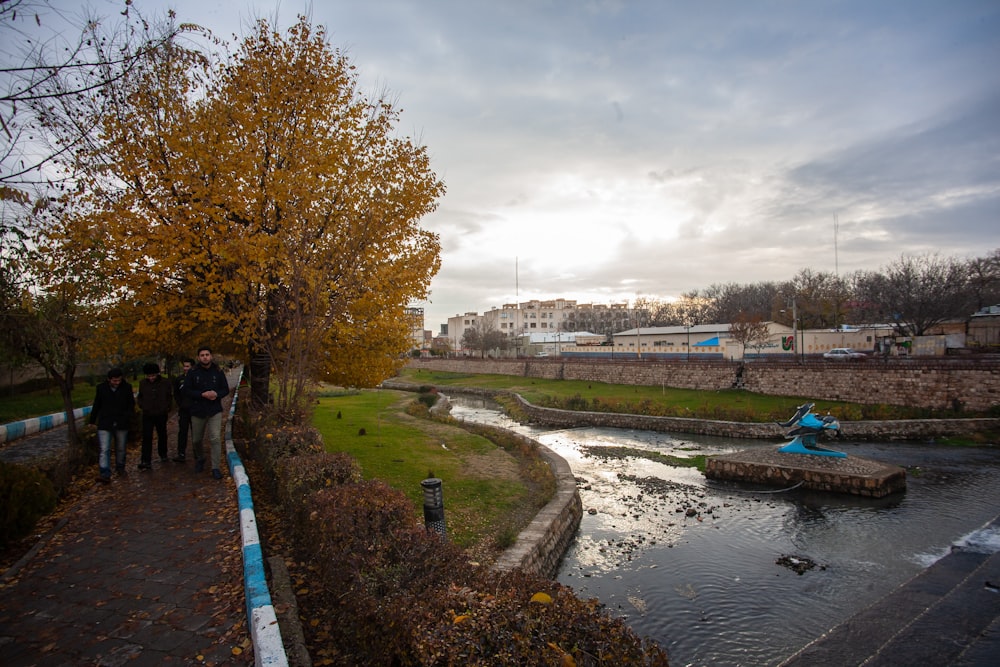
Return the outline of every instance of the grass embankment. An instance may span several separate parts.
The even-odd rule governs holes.
[[[62,398],[59,391],[55,386],[49,388],[25,392],[14,389],[15,393],[11,394],[10,390],[4,390],[0,395],[0,424],[4,424],[34,417],[58,413],[63,411]],[[95,394],[95,387],[85,382],[76,382],[73,393],[73,404],[75,408],[91,405]]]
[[[442,386],[461,386],[514,391],[534,405],[563,409],[750,422],[784,421],[794,414],[797,407],[807,402],[815,404],[814,413],[829,413],[844,421],[883,419],[953,418],[989,416],[985,414],[957,413],[951,410],[937,410],[881,404],[863,404],[809,397],[779,396],[759,394],[737,389],[708,391],[656,386],[620,385],[578,380],[555,380],[502,375],[468,374],[407,368],[401,372],[402,379],[421,385]]]
[[[411,499],[422,517],[423,491],[420,482],[429,477],[442,478],[445,515],[449,539],[464,547],[505,548],[531,519],[539,507],[538,491],[521,478],[517,459],[489,440],[453,425],[407,415],[406,406],[418,400],[415,393],[384,390],[370,390],[359,392],[325,392],[320,394],[312,422],[322,434],[328,450],[348,453],[358,461],[365,479],[378,479],[403,492]]]
[[[863,407],[856,404],[812,398],[762,395],[736,389],[708,391],[656,386],[620,385],[578,380],[555,380],[499,375],[473,375],[407,368],[400,373],[403,379],[417,384],[440,386],[461,386],[514,391],[531,403],[539,406],[589,410],[597,409],[602,411],[758,422],[788,419],[802,403],[811,402],[817,404],[813,411],[834,414],[859,411]]]

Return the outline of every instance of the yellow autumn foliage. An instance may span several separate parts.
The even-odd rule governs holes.
[[[412,301],[426,298],[430,281],[440,266],[439,237],[419,226],[422,218],[433,210],[445,187],[431,170],[426,148],[394,133],[400,114],[385,97],[370,100],[358,91],[357,73],[346,57],[329,45],[324,31],[302,18],[283,35],[261,20],[232,56],[217,62],[205,52],[171,41],[150,51],[142,67],[111,87],[99,112],[100,143],[77,152],[79,164],[86,166],[77,189],[64,199],[63,224],[53,227],[48,241],[89,257],[108,268],[105,287],[117,327],[136,353],[189,351],[200,342],[237,353],[268,352],[277,373],[279,403],[290,405],[300,400],[310,381],[321,378],[347,385],[372,386],[391,374],[408,348],[404,309]]]

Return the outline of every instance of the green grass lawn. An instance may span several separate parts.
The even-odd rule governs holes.
[[[607,405],[638,406],[647,402],[651,405],[682,412],[688,409],[695,417],[708,415],[713,418],[749,421],[768,421],[790,417],[798,406],[806,402],[815,402],[817,412],[857,412],[861,407],[850,403],[802,397],[770,396],[734,389],[707,391],[655,386],[618,385],[578,380],[553,380],[501,375],[474,375],[407,368],[401,372],[402,378],[413,383],[437,386],[453,385],[514,391],[533,404],[545,406],[551,399],[565,400],[578,396],[589,403],[596,399]]]
[[[62,399],[57,387],[53,387],[47,389],[28,392],[19,392],[15,389],[13,394],[10,390],[3,390],[0,394],[0,424],[61,412],[63,408]],[[73,404],[75,408],[87,406],[92,404],[96,388],[85,382],[77,381],[73,393]]]
[[[320,395],[312,423],[322,434],[328,450],[348,453],[358,461],[365,479],[379,479],[406,494],[414,502],[422,521],[423,493],[420,482],[429,477],[442,478],[446,521],[450,540],[465,547],[481,542],[485,535],[500,543],[508,542],[523,526],[518,523],[526,506],[537,509],[530,490],[518,475],[517,463],[512,456],[486,439],[454,426],[405,414],[405,406],[417,400],[414,393],[383,390],[368,390],[360,392],[330,392]]]

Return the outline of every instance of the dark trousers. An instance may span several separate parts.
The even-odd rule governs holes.
[[[189,409],[180,408],[178,412],[177,454],[180,457],[185,457],[188,440],[191,430],[191,415]]]
[[[152,448],[153,432],[155,428],[157,438],[157,445],[158,453],[161,458],[166,458],[168,453],[167,446],[167,415],[146,415],[145,412],[142,416],[142,430],[141,463],[151,463],[152,455]]]

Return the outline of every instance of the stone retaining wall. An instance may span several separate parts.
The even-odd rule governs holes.
[[[538,513],[530,524],[520,532],[514,545],[505,551],[496,562],[495,567],[505,571],[520,567],[527,571],[539,574],[547,578],[554,578],[561,561],[577,532],[582,516],[582,503],[572,471],[566,461],[556,453],[536,441],[531,440],[538,448],[555,475],[557,486],[554,496]]]
[[[749,439],[772,439],[780,442],[784,436],[784,430],[776,424],[637,415],[632,414],[574,411],[535,406],[514,392],[447,386],[444,391],[493,398],[500,395],[510,395],[533,423],[559,428],[586,426],[646,430],[661,432],[687,433]],[[881,420],[841,422],[840,438],[873,441],[909,440],[928,441],[941,437],[970,435],[990,430],[1000,430],[1000,418],[978,418],[972,419]],[[388,381],[382,385],[388,388],[414,390],[416,385],[399,381]]]
[[[801,486],[805,489],[880,498],[906,489],[906,471],[901,467],[854,456],[839,458],[804,454],[784,453],[776,449],[759,449],[709,457],[706,463],[705,477],[709,479],[728,480],[783,487]]]
[[[740,387],[752,392],[772,395],[803,396],[868,404],[910,405],[923,408],[985,410],[1000,405],[1000,361],[993,359],[962,360],[902,359],[837,362],[811,359],[798,363],[757,360],[746,362],[715,360],[673,360],[625,361],[566,359],[451,359],[431,358],[410,361],[410,367],[461,373],[478,373],[649,386],[664,386],[705,390],[716,390]]]

